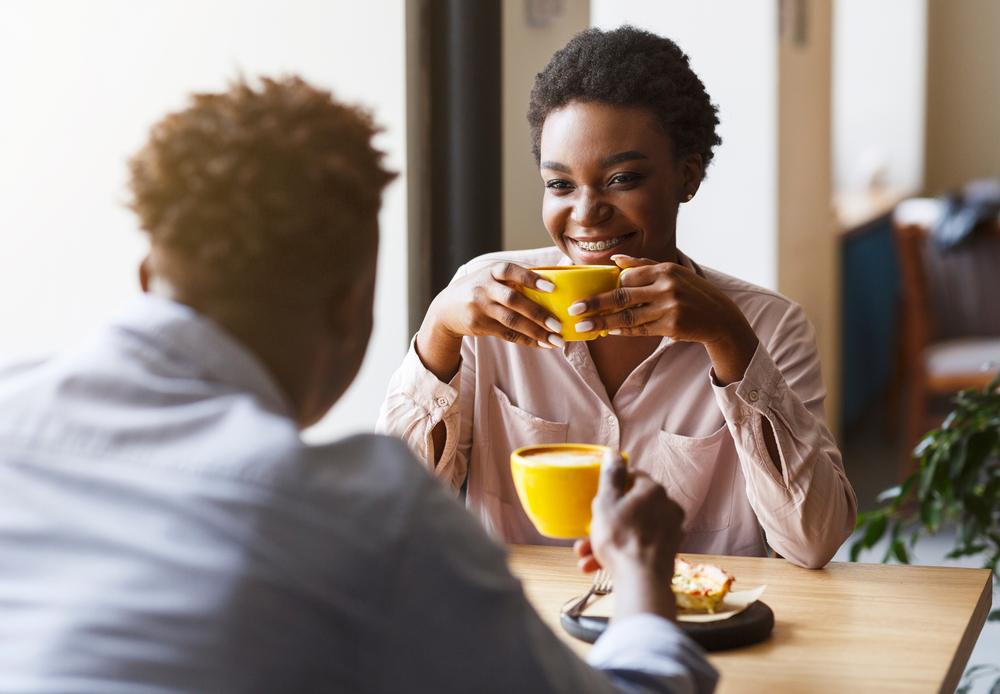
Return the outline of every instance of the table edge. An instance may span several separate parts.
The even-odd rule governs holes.
[[[992,606],[993,588],[993,574],[991,570],[986,579],[982,592],[954,656],[952,662],[939,690],[940,694],[953,694],[957,688],[969,659],[985,623]]]

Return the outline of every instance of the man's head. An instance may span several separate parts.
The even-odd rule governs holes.
[[[337,103],[329,92],[317,90],[295,76],[278,80],[262,79],[257,89],[240,80],[223,93],[194,95],[189,108],[169,115],[153,127],[149,143],[130,161],[132,205],[152,243],[141,273],[144,288],[188,304],[217,321],[261,356],[291,396],[303,426],[321,416],[356,374],[370,331],[381,191],[395,176],[382,167],[382,155],[370,142],[377,130],[367,112]],[[298,392],[317,377],[342,383],[323,392]],[[297,373],[294,362],[312,374]]]

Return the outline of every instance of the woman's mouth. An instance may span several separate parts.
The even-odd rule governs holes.
[[[588,241],[576,239],[570,239],[581,249],[590,252],[602,252],[614,247],[634,234],[634,232],[619,237],[597,241]]]

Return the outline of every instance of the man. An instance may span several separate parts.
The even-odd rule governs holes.
[[[152,245],[139,273],[145,295],[82,346],[34,368],[12,373],[0,382],[0,692],[267,692],[712,691],[716,676],[697,648],[670,623],[674,609],[670,581],[682,513],[648,477],[630,478],[620,457],[608,457],[594,509],[593,535],[578,547],[584,569],[605,565],[615,578],[618,613],[585,666],[542,624],[506,567],[504,553],[394,439],[363,435],[318,448],[302,444],[298,431],[323,417],[356,375],[371,331],[380,192],[391,179],[371,145],[372,119],[293,77],[195,97],[189,109],[166,117],[131,164],[133,204]]]

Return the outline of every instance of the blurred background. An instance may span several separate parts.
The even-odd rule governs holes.
[[[978,250],[927,286],[927,237],[959,197],[912,201],[956,192],[975,180],[1000,190],[1000,45],[1000,3],[974,0],[432,0],[142,0],[0,0],[0,307],[0,354],[5,359],[44,358],[80,340],[138,290],[137,269],[147,244],[125,202],[126,159],[144,143],[151,125],[197,90],[218,90],[235,77],[296,73],[347,101],[366,104],[385,128],[377,141],[400,176],[384,196],[375,333],[359,379],[326,418],[306,434],[314,442],[372,429],[391,374],[399,364],[431,298],[461,263],[482,252],[549,245],[540,217],[542,189],[524,116],[534,76],[569,38],[582,29],[631,23],[677,40],[719,107],[723,144],[698,196],[680,213],[679,247],[699,262],[783,293],[802,304],[817,329],[829,397],[826,408],[863,508],[872,508],[878,491],[897,482],[908,464],[904,453],[932,420],[935,383],[952,393],[964,382],[927,371],[924,354],[939,339],[977,340],[971,358],[977,366],[1000,345],[988,317],[1000,312],[1000,255]],[[936,324],[912,298],[934,299],[934,289],[961,295],[957,310],[938,302]],[[915,255],[901,254],[900,233],[918,238]],[[956,311],[968,313],[964,325],[940,327]]]

